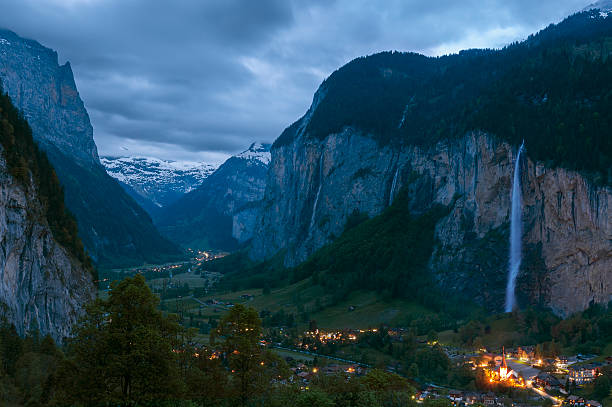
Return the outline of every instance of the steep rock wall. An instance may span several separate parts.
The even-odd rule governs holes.
[[[91,274],[83,269],[82,265],[68,254],[66,250],[54,240],[33,186],[27,190],[8,173],[5,160],[0,157],[0,315],[7,321],[15,325],[18,332],[24,334],[33,329],[38,329],[42,335],[51,334],[56,341],[61,342],[63,338],[70,335],[71,328],[83,311],[83,306],[95,297],[95,286]]]
[[[487,134],[475,133],[427,148],[411,146],[380,146],[371,138],[347,126],[340,134],[332,134],[320,141],[298,135],[291,143],[274,148],[262,210],[250,255],[257,260],[270,257],[282,249],[287,249],[285,263],[290,266],[301,262],[310,254],[342,233],[347,217],[355,211],[375,216],[388,206],[399,189],[405,187],[409,191],[410,212],[421,213],[435,203],[451,206],[451,213],[436,225],[437,246],[430,262],[430,269],[444,288],[460,293],[498,310],[502,309],[503,293],[507,276],[508,231],[512,174],[516,148]],[[517,294],[521,303],[541,303],[564,315],[586,308],[590,302],[608,302],[612,293],[612,252],[611,233],[612,221],[608,208],[611,189],[593,186],[580,174],[560,168],[551,169],[530,161],[528,151],[520,164],[523,195],[524,257]]]

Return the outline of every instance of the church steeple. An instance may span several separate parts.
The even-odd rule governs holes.
[[[499,376],[501,381],[508,379],[509,375],[509,371],[507,365],[505,353],[505,347],[502,347],[502,362],[499,369]]]

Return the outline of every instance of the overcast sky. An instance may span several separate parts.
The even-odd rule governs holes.
[[[283,130],[306,111],[318,84],[337,68],[356,57],[386,50],[415,51],[430,55],[439,55],[477,47],[499,47],[528,35],[586,6],[589,0],[390,0],[372,1],[350,0],[242,0],[0,0],[0,25],[24,37],[35,39],[58,52],[61,63],[70,60],[80,93],[91,116],[95,139],[101,155],[145,155],[163,158],[219,162],[229,155],[243,150],[253,141],[272,142]]]

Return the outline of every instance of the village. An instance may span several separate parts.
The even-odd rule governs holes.
[[[482,349],[475,353],[460,353],[456,348],[443,346],[444,351],[454,364],[467,366],[472,370],[482,369],[491,387],[490,391],[471,391],[454,389],[430,383],[415,383],[418,389],[414,400],[419,403],[434,399],[448,399],[453,406],[483,405],[488,406],[508,406],[517,407],[542,404],[548,400],[548,405],[555,406],[582,407],[602,407],[601,403],[572,394],[585,385],[594,382],[602,373],[602,369],[612,365],[612,356],[601,362],[593,362],[597,355],[587,355],[559,356],[555,358],[538,358],[534,346],[524,346],[513,349],[502,349],[497,353]],[[316,375],[322,374],[326,375],[341,374],[361,376],[366,374],[372,367],[358,362],[348,363],[332,363],[321,366],[295,362],[292,357],[287,357],[287,361],[292,365],[294,376],[289,379],[291,383],[298,381],[305,389]],[[355,342],[362,333],[376,333],[379,329],[348,329],[335,331],[314,329],[304,332],[303,340],[296,344],[299,351],[311,355],[316,355],[316,344]],[[525,389],[519,400],[514,400],[506,391],[499,393],[493,390],[499,388]],[[405,329],[389,329],[389,335],[400,341]],[[273,343],[262,341],[264,345],[274,347]],[[393,366],[387,366],[386,371],[395,371]],[[438,344],[429,342],[430,346]]]
[[[306,390],[318,375],[364,376],[372,369],[380,369],[408,377],[417,390],[413,400],[418,403],[425,403],[431,400],[446,400],[454,406],[467,406],[471,405],[524,407],[540,405],[576,407],[602,407],[601,402],[580,396],[580,389],[594,382],[612,362],[612,357],[605,358],[587,354],[561,355],[551,358],[543,357],[535,346],[519,346],[511,348],[488,349],[481,347],[476,350],[440,342],[430,335],[415,335],[414,328],[392,327],[381,325],[377,327],[333,329],[318,327],[316,321],[310,320],[303,331],[298,330],[304,323],[291,322],[263,309],[260,313],[264,327],[269,327],[259,345],[267,348],[285,359],[293,373],[283,383],[296,384]],[[218,295],[213,289],[223,277],[220,273],[205,271],[197,265],[223,254],[194,251],[190,264],[170,264],[148,268],[150,288],[161,297],[161,310],[177,313],[185,325],[198,328],[201,336],[196,346],[208,346],[207,336],[220,316],[238,303],[251,304],[262,297],[259,293],[250,291]],[[420,347],[440,347],[453,367],[469,369],[482,382],[475,388],[456,388],[436,382],[406,375],[406,367],[399,362],[373,363],[333,349],[360,346],[368,337],[386,336],[388,342],[399,346],[406,341],[413,341]]]

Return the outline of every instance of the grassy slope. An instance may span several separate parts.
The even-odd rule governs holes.
[[[406,300],[396,299],[386,301],[374,292],[357,291],[350,294],[348,298],[335,305],[325,306],[321,310],[314,312],[309,312],[309,319],[316,320],[319,327],[326,329],[357,328],[376,327],[383,323],[393,326],[402,326],[408,324],[413,317],[426,315],[432,312],[417,304]],[[314,309],[317,298],[326,301],[321,287],[311,285],[306,279],[297,283],[278,289],[272,290],[269,295],[263,295],[261,289],[254,289],[225,293],[214,293],[198,299],[204,302],[213,299],[224,302],[241,303],[254,308],[259,311],[264,310],[275,312],[282,310],[298,315],[302,305],[306,311]],[[167,311],[174,312],[180,307],[189,314],[199,315],[206,320],[211,317],[216,319],[226,311],[226,307],[221,305],[215,306],[203,306],[191,299],[165,300]],[[191,287],[196,287],[201,280],[198,276],[181,274],[176,277],[183,282],[188,282]],[[158,286],[163,283],[161,278],[149,282],[149,286]],[[245,300],[240,297],[245,294],[249,294],[255,296],[250,300]],[[307,322],[297,322],[300,327],[307,327]],[[354,311],[348,312],[350,305],[357,307]]]

